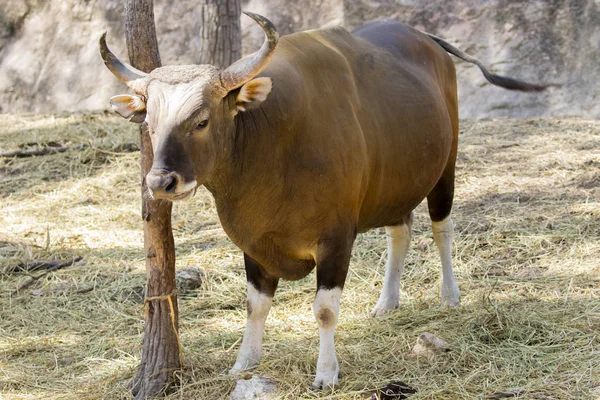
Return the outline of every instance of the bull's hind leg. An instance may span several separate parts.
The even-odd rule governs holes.
[[[455,279],[452,262],[452,254],[453,232],[454,225],[451,214],[454,190],[454,163],[446,170],[440,180],[427,198],[430,217],[431,217],[434,240],[439,251],[442,265],[442,287],[441,291],[442,299],[442,303],[454,307],[459,305],[460,301],[460,292]]]
[[[411,212],[403,221],[400,225],[385,227],[387,238],[387,251],[388,251],[385,276],[382,291],[378,301],[371,313],[373,317],[383,315],[399,306],[399,293],[400,281],[404,268],[404,264],[405,258],[410,246],[412,224],[413,222],[413,213]]]
[[[231,374],[244,370],[252,368],[257,365],[260,359],[262,350],[262,341],[266,319],[270,310],[273,298],[278,282],[278,278],[271,277],[264,270],[262,266],[248,255],[244,254],[245,266],[247,277],[247,323],[246,328],[236,362],[232,369],[228,372]]]

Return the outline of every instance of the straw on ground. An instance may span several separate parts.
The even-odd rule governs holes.
[[[314,275],[298,282],[282,282],[267,322],[262,363],[256,373],[277,379],[281,398],[362,398],[362,393],[399,380],[418,390],[413,399],[466,399],[515,392],[525,399],[594,399],[600,395],[600,121],[577,119],[498,120],[462,121],[455,207],[455,264],[464,304],[459,309],[440,308],[439,285],[440,265],[423,204],[417,211],[412,249],[408,255],[400,309],[378,320],[368,317],[381,288],[386,243],[381,229],[358,236],[342,301],[337,347],[343,375],[340,389],[332,394],[309,390],[318,351],[318,332],[311,308],[315,286]],[[15,296],[7,296],[26,280],[28,275],[0,272],[0,391],[4,399],[129,399],[126,383],[136,371],[142,343],[144,305],[139,302],[139,287],[145,283],[140,213],[138,153],[119,150],[137,144],[136,126],[103,114],[53,116],[0,116],[1,152],[22,148],[27,144],[57,143],[72,150],[35,157],[1,159],[0,271],[26,261],[84,257],[83,262],[49,273]],[[245,280],[242,257],[220,228],[211,197],[202,189],[192,201],[175,205],[174,218],[178,268],[198,264],[208,272],[203,286],[181,303],[180,333],[185,361],[180,388],[169,399],[226,399],[236,382],[225,374],[234,363],[245,323]],[[416,357],[410,353],[420,333],[429,332],[448,341],[450,350],[432,357]]]

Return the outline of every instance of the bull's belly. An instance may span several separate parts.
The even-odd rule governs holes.
[[[359,233],[363,233],[375,228],[399,225],[404,219],[423,199],[423,197],[417,201],[406,203],[400,202],[394,206],[381,207],[368,214],[361,217],[358,224],[357,230]]]
[[[380,227],[397,225],[401,223],[403,219],[423,201],[431,191],[437,183],[444,169],[441,165],[429,172],[427,176],[420,176],[409,180],[406,176],[389,179],[378,187],[382,189],[368,191],[362,203],[359,218],[357,229],[358,232],[365,232],[371,229]]]

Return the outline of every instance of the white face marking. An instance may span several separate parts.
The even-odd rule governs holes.
[[[452,307],[458,306],[460,302],[460,292],[454,276],[452,261],[452,252],[453,232],[454,224],[450,215],[445,219],[438,222],[432,222],[432,227],[434,239],[439,251],[442,265],[442,303],[446,304]]]
[[[247,287],[248,293],[247,298],[248,316],[246,328],[236,362],[229,373],[232,374],[249,369],[257,365],[260,359],[262,350],[262,341],[264,330],[265,322],[271,307],[272,302],[272,298],[259,292],[249,281]]]
[[[386,269],[382,292],[376,305],[372,311],[371,316],[380,316],[385,314],[399,306],[399,292],[400,280],[403,273],[405,258],[410,246],[412,222],[412,213],[408,224],[393,226],[389,226],[385,228],[387,236],[387,247],[388,255],[386,265]]]
[[[146,121],[156,130],[163,132],[168,132],[173,128],[178,126],[193,117],[200,120],[209,118],[205,103],[204,87],[208,84],[208,80],[197,79],[190,83],[170,84],[158,81],[153,81],[149,86],[149,97],[147,107],[148,111]],[[195,113],[201,108],[206,108],[199,114]]]
[[[319,326],[320,342],[319,355],[317,365],[317,371],[315,379],[313,383],[313,388],[318,389],[330,387],[334,387],[338,385],[339,365],[337,360],[334,342],[334,331],[337,324],[342,290],[338,288],[332,289],[319,289],[313,304],[313,310]]]

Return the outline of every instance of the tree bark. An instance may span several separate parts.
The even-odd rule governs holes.
[[[234,62],[241,58],[241,29],[240,25],[241,5],[241,0],[201,0],[201,18],[202,22],[200,30],[201,42],[201,48],[199,56],[199,64],[210,64],[220,68],[225,68]]]
[[[137,374],[129,384],[135,399],[145,399],[162,394],[175,382],[175,372],[182,367],[178,331],[178,310],[175,280],[175,253],[171,222],[172,203],[168,201],[153,200],[143,194],[147,192],[145,177],[152,165],[153,153],[147,126],[144,122],[140,128],[142,207],[147,280],[145,324],[142,357]],[[131,65],[147,73],[161,65],[153,14],[153,0],[125,0],[125,25],[128,51]]]
[[[182,368],[180,344],[178,332],[178,309],[175,280],[175,255],[171,221],[172,202],[167,201],[153,200],[143,195],[147,192],[145,177],[151,168],[153,160],[153,153],[147,126],[144,122],[140,129],[142,205],[147,280],[145,325],[142,358],[137,374],[130,383],[130,387],[136,400],[157,396],[166,392],[176,379],[175,372]],[[201,15],[203,24],[201,29],[202,47],[199,63],[209,63],[223,69],[241,57],[240,0],[202,0]],[[125,24],[128,51],[131,65],[145,72],[149,72],[161,65],[157,41],[152,0],[125,0]]]

